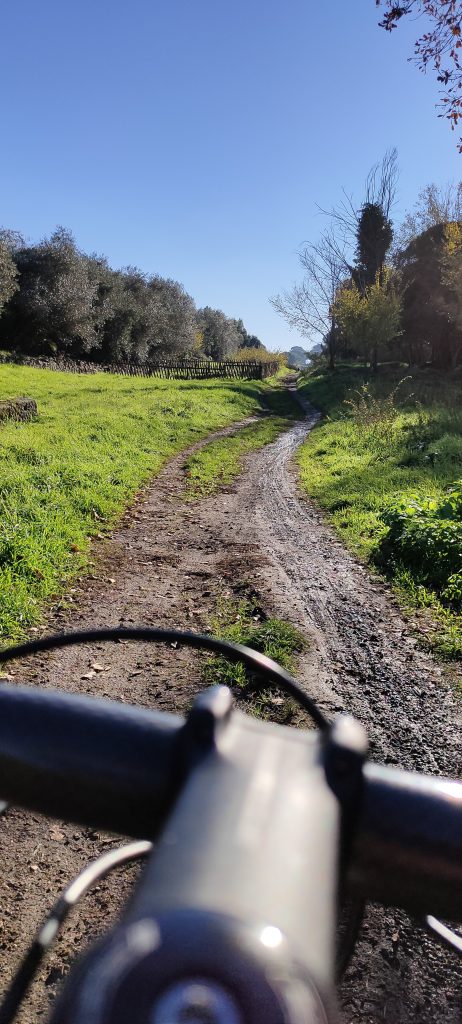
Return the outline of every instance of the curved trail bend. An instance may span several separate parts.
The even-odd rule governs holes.
[[[374,755],[387,762],[434,773],[460,773],[460,726],[462,722],[462,704],[444,684],[441,668],[420,650],[389,591],[369,574],[344,548],[313,505],[299,496],[291,457],[318,417],[309,416],[263,450],[241,484],[242,512],[284,583],[279,597],[286,604],[289,619],[295,612],[311,637],[310,665],[304,669],[324,708],[331,712],[347,710],[359,717],[367,727]]]
[[[254,586],[266,611],[295,623],[310,640],[297,675],[330,716],[346,708],[366,724],[373,758],[437,774],[461,776],[460,744],[461,704],[448,687],[437,664],[419,649],[389,592],[346,552],[313,505],[299,495],[292,456],[317,419],[310,413],[269,446],[246,457],[242,474],[232,487],[198,503],[182,501],[185,452],[171,461],[127,514],[109,542],[98,546],[95,572],[75,587],[70,607],[58,606],[50,616],[46,630],[138,623],[205,630],[221,594],[243,580]],[[462,1020],[462,990],[457,962],[399,913],[371,908],[354,958],[342,988],[344,1024],[455,1024]],[[5,981],[55,893],[81,866],[107,846],[108,838],[91,830],[51,822],[12,809],[2,822],[3,877],[0,881],[0,948]],[[168,710],[184,710],[200,680],[197,656],[185,650],[173,651],[133,643],[63,650],[11,668],[15,678],[37,685],[58,686]],[[109,879],[68,927],[19,1020],[24,1024],[46,1019],[47,1004],[76,951],[107,924],[107,916],[127,894],[128,883]]]
[[[299,675],[329,715],[346,709],[364,722],[371,742],[371,756],[381,761],[425,772],[461,777],[460,735],[462,704],[443,680],[441,668],[419,649],[388,590],[351,557],[324,522],[318,510],[298,494],[292,456],[318,418],[308,411],[308,417],[263,450],[248,468],[239,486],[241,509],[259,547],[267,552],[268,565],[260,570],[268,588],[277,586],[277,612],[293,620],[311,637],[310,653]],[[458,963],[401,914],[370,907],[359,945],[342,988],[344,1021],[399,1024],[462,1021],[462,988]],[[239,527],[232,530],[238,544]]]

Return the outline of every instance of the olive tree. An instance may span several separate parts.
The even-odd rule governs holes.
[[[216,360],[222,360],[232,355],[239,347],[241,336],[236,326],[236,322],[226,317],[222,311],[207,306],[197,311],[197,326],[202,336],[202,347],[205,355]]]
[[[0,315],[5,306],[13,296],[18,289],[18,271],[12,253],[8,244],[0,238]]]
[[[156,275],[148,279],[148,291],[152,305],[152,312],[154,321],[149,346],[149,358],[164,356],[185,355],[194,349],[196,338],[196,311],[194,301],[179,282]]]
[[[90,351],[96,344],[93,309],[97,286],[91,279],[86,258],[80,253],[70,232],[59,227],[49,239],[45,239],[37,245],[18,249],[14,258],[20,277],[20,286],[12,300],[11,311],[17,334],[23,348],[35,351],[70,349],[74,346],[84,352]]]

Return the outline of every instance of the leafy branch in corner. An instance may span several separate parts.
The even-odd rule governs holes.
[[[403,17],[413,14],[418,17],[423,15],[427,20],[428,28],[415,42],[413,56],[409,58],[422,71],[432,68],[437,73],[437,80],[442,87],[439,116],[447,118],[454,130],[462,116],[462,0],[407,0],[401,3],[396,3],[391,0],[376,0],[376,6],[384,6],[383,18],[379,26],[390,32],[396,28]],[[462,138],[457,149],[462,153]]]

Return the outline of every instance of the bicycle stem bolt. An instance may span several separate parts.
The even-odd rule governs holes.
[[[189,977],[169,986],[158,998],[149,1019],[149,1024],[241,1024],[242,1017],[235,1001],[222,985],[208,979]]]

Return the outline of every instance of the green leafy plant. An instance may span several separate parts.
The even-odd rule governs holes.
[[[382,512],[382,519],[388,529],[379,542],[374,557],[376,564],[387,569],[393,568],[400,564],[411,570],[414,578],[417,582],[436,591],[439,595],[461,608],[462,588],[462,493],[461,484],[452,486],[441,498],[420,499],[417,495],[399,499]]]

